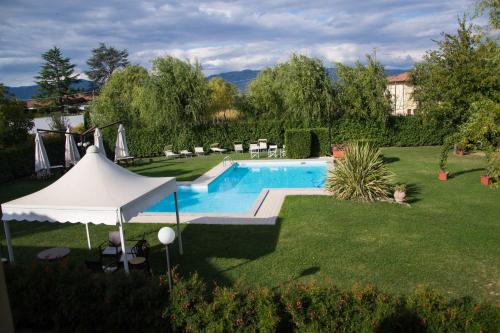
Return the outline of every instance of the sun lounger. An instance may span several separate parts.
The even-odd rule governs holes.
[[[187,157],[191,157],[193,154],[193,153],[187,150],[181,150],[180,153],[181,156]]]
[[[194,149],[194,153],[199,156],[201,155],[205,155],[205,151],[204,151],[203,147],[195,147]]]

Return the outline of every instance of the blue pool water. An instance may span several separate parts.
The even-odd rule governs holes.
[[[207,187],[201,188],[186,186],[178,186],[178,193],[180,212],[199,213],[212,213],[216,212],[233,213],[244,213],[249,211],[263,188],[324,188],[327,169],[325,162],[263,162],[243,164],[236,163],[213,181]],[[146,212],[175,212],[173,195],[172,194],[150,208]]]

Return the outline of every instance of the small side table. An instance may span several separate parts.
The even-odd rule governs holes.
[[[37,254],[37,258],[40,260],[45,261],[52,261],[61,259],[67,257],[70,253],[71,252],[69,248],[64,248],[61,247],[57,248],[50,248],[42,251]]]

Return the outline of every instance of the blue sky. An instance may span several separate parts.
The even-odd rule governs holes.
[[[412,0],[402,1],[390,0],[368,1],[339,0],[267,1],[124,1],[0,0],[0,82],[12,86],[32,84],[41,64],[40,54],[55,45],[61,48],[64,54],[72,59],[80,73],[87,69],[85,62],[90,55],[90,50],[102,42],[115,47],[129,49],[131,63],[150,67],[152,58],[168,54],[191,60],[198,59],[207,75],[226,71],[263,68],[285,60],[292,51],[322,59],[327,66],[335,62],[351,63],[376,50],[377,58],[388,68],[408,68],[435,44],[432,40],[439,39],[441,31],[452,32],[456,29],[458,16],[470,11],[474,1],[468,0],[443,1],[435,0]]]

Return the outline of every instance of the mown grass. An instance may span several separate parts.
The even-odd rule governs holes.
[[[383,152],[390,169],[396,173],[398,181],[407,183],[410,206],[382,203],[368,204],[339,201],[330,197],[295,196],[286,198],[277,226],[225,226],[191,225],[183,226],[185,254],[181,257],[174,245],[172,261],[182,273],[197,271],[208,283],[233,284],[238,279],[250,285],[275,287],[291,279],[315,279],[320,282],[328,279],[343,287],[350,287],[354,282],[371,283],[387,291],[399,294],[405,293],[419,284],[428,284],[452,298],[469,295],[479,299],[500,303],[500,191],[481,186],[478,178],[484,171],[484,159],[476,155],[461,157],[450,156],[449,163],[452,178],[447,182],[437,181],[439,147],[421,147],[416,148],[385,148]],[[85,232],[83,225],[12,222],[11,227],[17,262],[28,265],[40,249],[56,246],[66,246],[72,249],[71,260],[82,260],[87,256]],[[133,167],[134,171],[151,176],[176,176],[180,180],[194,179],[220,161],[223,156],[211,156],[171,161],[160,159]],[[155,236],[161,225],[153,224],[128,224],[126,228],[127,238],[134,239],[144,232],[152,245],[152,262],[155,273],[164,270],[164,253]],[[0,196],[2,202],[45,186],[46,182],[20,181],[2,185]],[[106,240],[108,226],[91,226],[91,235],[95,243]]]

